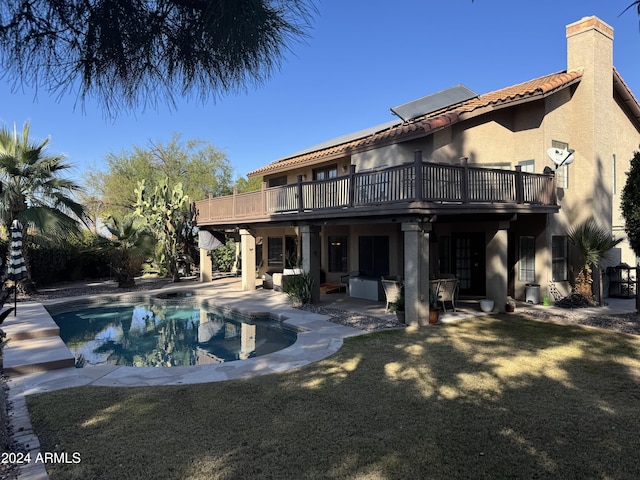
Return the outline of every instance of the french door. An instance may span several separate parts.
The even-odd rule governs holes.
[[[465,233],[454,235],[453,261],[454,269],[456,276],[459,280],[459,293],[465,295],[478,296],[482,296],[486,294],[486,246],[485,235],[482,231],[478,233]]]

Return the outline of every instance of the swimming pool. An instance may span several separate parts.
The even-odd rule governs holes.
[[[143,367],[155,366],[170,367],[213,364],[241,360],[264,355],[281,350],[293,344],[297,338],[296,331],[269,317],[254,317],[242,315],[211,305],[198,303],[195,299],[182,298],[177,301],[168,301],[162,298],[146,298],[141,300],[122,302],[116,301],[96,305],[76,304],[48,307],[49,313],[60,329],[60,336],[74,356],[78,367],[103,364]]]

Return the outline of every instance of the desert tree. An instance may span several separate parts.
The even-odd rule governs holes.
[[[166,178],[169,184],[181,183],[185,192],[193,201],[202,200],[209,194],[217,196],[231,193],[233,188],[233,168],[224,152],[209,142],[198,139],[183,140],[180,134],[174,133],[168,142],[150,141],[144,146],[137,145],[118,153],[110,152],[105,157],[106,169],[89,172],[85,177],[85,187],[95,198],[100,200],[100,208],[99,215],[103,218],[114,216],[121,218],[132,212],[137,199],[135,191],[139,181],[144,180],[149,185],[154,185]]]
[[[17,88],[25,85],[46,90],[50,94],[65,95],[74,91],[82,100],[90,96],[95,97],[110,114],[138,106],[156,106],[159,98],[174,107],[177,97],[195,97],[202,101],[262,83],[280,67],[283,58],[293,41],[303,40],[309,29],[314,7],[305,0],[34,0],[0,0],[0,53],[5,77],[13,81]]]

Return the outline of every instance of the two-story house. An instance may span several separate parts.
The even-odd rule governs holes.
[[[640,105],[613,65],[613,29],[597,17],[588,17],[567,26],[567,69],[479,96],[462,85],[392,108],[399,120],[341,137],[279,160],[251,172],[248,176],[265,178],[261,191],[203,200],[197,203],[197,223],[202,230],[240,233],[243,289],[255,289],[255,272],[278,271],[288,267],[288,259],[301,256],[303,268],[317,279],[316,286],[323,282],[336,283],[349,271],[377,281],[382,275],[401,275],[404,279],[407,322],[416,322],[428,315],[429,280],[446,274],[458,277],[460,294],[493,298],[500,309],[508,296],[523,299],[527,285],[538,284],[544,296],[552,287],[565,294],[571,290],[572,258],[568,238],[570,229],[591,216],[618,236],[625,235],[620,209],[620,195],[631,158],[640,145]],[[622,243],[613,262],[637,263],[627,244]],[[203,254],[202,275],[206,278],[210,269]]]

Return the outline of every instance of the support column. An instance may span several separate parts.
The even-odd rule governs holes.
[[[505,311],[506,300],[508,295],[508,232],[509,222],[499,222],[498,230],[494,232],[493,237],[488,239],[488,243],[486,249],[486,288],[487,298],[494,300],[496,309],[501,312]],[[487,235],[491,235],[490,231]]]
[[[240,230],[241,246],[241,259],[242,281],[242,290],[249,291],[255,290],[256,286],[256,274],[255,249],[256,245],[255,238],[249,230],[242,229]]]
[[[320,298],[320,256],[321,246],[320,235],[321,227],[310,225],[302,225],[300,229],[302,237],[302,265],[303,271],[310,274],[314,281],[312,292],[312,302],[317,302]]]
[[[200,275],[200,282],[208,282],[212,281],[213,266],[211,257],[208,250],[200,249],[200,261],[199,265]]]
[[[428,324],[429,312],[429,273],[430,269],[429,254],[429,240],[432,224],[416,223],[402,223],[402,229],[404,236],[404,284],[405,306],[405,323],[415,326]]]

